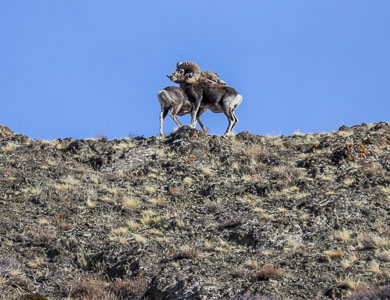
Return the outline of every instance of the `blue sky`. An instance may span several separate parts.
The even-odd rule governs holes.
[[[239,119],[235,132],[247,130],[255,134],[291,134],[295,131],[308,132],[332,131],[343,125],[389,121],[390,107],[390,1],[386,0],[297,0],[257,1],[215,0],[162,1],[120,0],[113,1],[87,0],[1,0],[0,6],[0,124],[33,138],[52,139],[67,137],[82,138],[104,135],[111,139],[135,135],[158,136],[160,107],[157,100],[157,92],[166,86],[173,85],[165,75],[174,71],[177,61],[196,61],[201,69],[218,72],[223,80],[243,95],[243,102],[236,112]],[[201,117],[210,133],[222,134],[228,125],[225,115],[207,112]],[[176,126],[168,115],[165,122],[165,133],[171,132]],[[180,118],[188,125],[189,115]]]

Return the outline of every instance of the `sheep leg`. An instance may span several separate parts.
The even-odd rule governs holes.
[[[163,129],[163,121],[166,116],[168,113],[168,109],[165,109],[161,111],[160,118],[160,136],[164,136]]]
[[[200,108],[197,114],[197,120],[201,127],[203,132],[207,132],[207,130],[205,126],[203,124],[200,119],[200,117],[207,109],[204,108]]]
[[[177,119],[177,114],[180,110],[181,109],[181,105],[178,106],[172,109],[170,115],[175,122],[179,127],[182,127],[183,126],[181,122]]]
[[[198,98],[196,102],[194,105],[193,109],[191,113],[191,122],[190,127],[196,129],[196,127],[197,115],[200,108],[201,100],[202,102],[202,96],[199,100]]]
[[[234,114],[231,108],[227,107],[224,107],[223,110],[224,110],[224,114],[227,116],[229,123],[228,127],[225,132],[224,135],[226,135],[230,134],[233,127],[234,123],[236,119],[235,120]]]
[[[239,120],[238,120],[237,116],[236,116],[234,111],[232,111],[232,114],[235,120],[234,119],[234,123],[231,129],[233,131]]]

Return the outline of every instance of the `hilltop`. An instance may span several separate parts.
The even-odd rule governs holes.
[[[339,128],[334,133],[304,134],[297,133],[292,136],[260,136],[245,132],[226,137],[206,134],[188,127],[181,128],[163,139],[138,137],[113,140],[102,138],[75,140],[69,138],[50,141],[31,139],[0,125],[0,293],[4,299],[149,299],[269,299],[330,299],[334,298],[365,299],[390,299],[390,122]]]

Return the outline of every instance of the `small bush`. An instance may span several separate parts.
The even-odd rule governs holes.
[[[347,300],[369,300],[384,299],[382,300],[390,299],[390,285],[386,285],[386,286],[377,287],[377,288],[363,290],[359,292],[354,293],[347,298]]]
[[[26,294],[22,295],[21,299],[24,300],[45,300],[49,299],[45,296],[38,293],[33,293],[35,294]]]
[[[253,277],[259,280],[271,280],[269,279],[276,280],[278,279],[283,275],[284,271],[280,266],[271,264],[268,264],[256,269],[252,274]]]
[[[176,250],[173,256],[174,261],[175,260],[182,259],[196,259],[198,256],[198,252],[195,250],[187,246],[188,247],[183,247],[182,249],[178,250]]]
[[[110,286],[110,290],[116,295],[122,299],[141,299],[147,291],[149,285],[149,281],[143,277],[137,277],[132,279],[116,279]]]
[[[117,296],[106,290],[107,283],[101,280],[96,279],[92,278],[84,278],[77,281],[72,284],[71,291],[69,295],[70,299],[95,300],[119,300]]]

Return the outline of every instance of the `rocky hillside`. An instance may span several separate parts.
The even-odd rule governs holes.
[[[0,125],[0,292],[2,299],[248,299],[390,299],[390,122],[342,128],[335,132],[287,136],[259,136],[244,132],[228,137],[208,135],[184,126],[164,139],[138,137],[119,140],[96,139],[74,140],[69,138],[50,141],[31,139]]]

